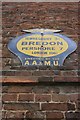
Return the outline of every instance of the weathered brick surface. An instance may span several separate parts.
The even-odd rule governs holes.
[[[32,91],[33,87],[31,86],[24,86],[20,85],[22,86],[13,85],[11,86],[5,86],[2,88],[2,92],[5,93],[32,93]]]
[[[39,85],[22,85],[24,86],[17,85],[3,86],[3,118],[18,118],[20,114],[20,116],[22,119],[24,115],[24,118],[29,119],[35,118],[36,119],[41,118],[39,119],[44,119],[48,120],[52,118],[54,120],[60,120],[64,118],[65,115],[66,120],[69,119],[69,114],[74,117],[70,117],[72,118],[76,118],[75,115],[76,114],[78,116],[77,114],[79,113],[78,110],[79,112],[80,106],[79,108],[80,95],[78,94],[80,90],[79,90],[77,85],[76,87],[74,83],[74,86],[69,86],[61,85],[63,86],[57,85],[59,86],[51,85],[53,86],[47,85],[41,85],[37,84]],[[78,112],[78,113],[72,114],[76,111]],[[73,113],[68,113],[71,111]]]
[[[14,104],[10,103],[6,103],[4,106],[4,109],[7,110],[14,110],[12,111],[16,110],[14,111],[21,110],[35,110],[33,111],[37,110],[40,110],[39,104],[37,103],[12,103]]]
[[[17,95],[15,94],[3,94],[2,100],[4,101],[2,102],[11,101],[17,101]]]
[[[11,82],[16,83],[34,83],[38,82],[38,77],[33,76],[35,77],[30,76],[28,77],[22,77],[24,76],[20,77],[16,76],[18,77],[11,76],[13,77],[8,76],[7,77],[3,77],[2,80],[5,84],[6,82],[9,83],[13,83]]]
[[[69,102],[70,99],[68,95],[64,94],[52,94],[52,101],[57,102]]]
[[[80,82],[80,81],[79,77],[68,77],[70,76],[64,77],[56,76],[55,78],[54,76],[54,81],[57,82]]]
[[[43,94],[45,95],[36,94],[35,99],[36,102],[50,102],[51,100],[51,95],[49,95]]]
[[[49,83],[57,82],[55,83],[60,82],[80,82],[79,78],[77,77],[68,77],[54,76],[49,77],[51,76],[46,77],[48,76],[45,77],[45,76],[40,77],[42,76],[6,76],[1,79],[0,80],[1,81],[4,83],[7,83],[5,82],[10,83],[18,83],[16,82],[21,83],[44,83],[44,82],[46,83],[51,82]]]
[[[4,116],[8,119],[15,119],[13,118],[17,119],[21,119],[24,118],[24,112],[17,112],[13,111],[12,113],[12,111],[8,111],[7,113],[6,111],[6,116]]]
[[[60,89],[59,88],[54,86],[55,87],[51,86],[48,86],[45,85],[41,86],[37,86],[33,87],[33,92],[36,94],[45,94],[58,93],[60,92]]]
[[[7,119],[24,120],[32,120],[36,119],[45,120],[79,120],[80,118],[80,88],[78,83],[78,87],[75,83],[70,84],[70,82],[78,82],[80,81],[78,76],[79,74],[78,70],[79,68],[79,60],[78,62],[79,57],[78,55],[79,51],[78,49],[67,57],[64,62],[63,66],[59,67],[43,67],[45,66],[39,67],[22,67],[19,59],[7,49],[7,45],[12,39],[21,35],[25,33],[20,31],[24,29],[40,28],[59,29],[63,30],[62,34],[64,34],[69,37],[72,38],[78,45],[79,37],[79,32],[78,28],[79,22],[79,12],[78,7],[79,9],[79,4],[77,3],[67,3],[61,2],[63,3],[58,2],[52,3],[47,2],[45,3],[31,3],[23,2],[19,3],[17,2],[15,3],[3,2],[2,7],[2,45],[2,57],[0,54],[0,66],[1,64],[1,56],[2,58],[2,66],[3,70],[0,74],[1,75],[2,73],[3,77],[3,83],[2,92],[3,94],[2,99],[3,103],[2,108],[3,113],[2,116],[3,120]],[[1,42],[0,45],[1,47]]]
[[[42,110],[58,110],[62,111],[75,110],[75,108],[74,104],[71,104],[67,103],[69,104],[65,103],[43,103],[42,106]]]
[[[63,113],[59,112],[47,112],[47,120],[53,119],[54,120],[60,120],[64,118]]]
[[[71,119],[75,120],[73,119],[79,120],[80,118],[80,112],[67,112],[66,115],[66,120],[73,120]]]
[[[18,102],[19,101],[29,101],[27,102],[32,101],[34,102],[34,94],[19,94]]]

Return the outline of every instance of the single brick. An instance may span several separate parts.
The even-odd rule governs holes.
[[[3,77],[3,83],[18,83],[16,82],[21,83],[33,83],[37,82],[38,78],[39,77],[26,76],[28,77],[24,76],[15,76],[17,77],[13,76],[6,76],[8,77]]]
[[[50,102],[51,100],[51,95],[43,94],[45,95],[37,94],[35,96],[35,101],[38,102]]]
[[[5,93],[7,94],[3,94],[2,99],[3,102],[9,101],[9,102],[13,101],[17,101],[17,94],[13,94]]]
[[[67,120],[79,120],[80,118],[80,112],[67,112],[65,113],[66,119]]]
[[[77,78],[77,72],[75,71],[62,71],[61,74],[62,72],[62,76],[71,76],[69,77],[73,76],[71,77],[76,76]]]
[[[41,103],[41,107],[42,109],[40,110],[58,110],[61,111],[59,110],[63,111],[67,111],[68,110],[67,105],[67,103],[43,103],[42,105]]]
[[[18,71],[20,70],[14,71],[16,70],[12,71],[8,71],[4,70],[6,71],[2,71],[2,75],[5,76],[31,76],[32,74],[32,72],[30,71]]]
[[[54,71],[49,70],[43,71],[45,70],[41,70],[37,71],[33,71],[32,75],[33,74],[35,76],[44,76],[42,75],[47,76],[53,76],[54,75]]]
[[[54,82],[79,82],[79,81],[78,77],[64,77],[66,76],[63,77],[59,76],[57,77],[58,76],[54,77]]]
[[[53,77],[39,77],[38,80],[38,82],[53,82]]]
[[[37,118],[35,119],[43,120],[44,119],[46,114],[44,113],[46,112],[39,111],[35,111],[29,110],[31,111],[26,112],[26,117],[24,118],[28,119]]]
[[[65,94],[54,94],[56,93],[52,94],[52,101],[57,102],[68,102],[69,100],[69,96]]]
[[[79,96],[78,93],[76,94],[72,94],[68,95],[70,101],[73,102],[77,102],[79,100]]]
[[[21,71],[16,71],[15,74],[15,76],[31,76],[32,74],[32,72],[30,71],[24,71],[26,70],[23,71],[19,70]]]
[[[6,118],[10,119],[11,118],[16,119],[21,118],[19,119],[24,118],[24,114],[26,113],[19,111],[21,112],[13,111],[15,112],[7,111]]]
[[[14,76],[15,75],[15,71],[2,71],[2,75],[5,76]]]
[[[19,94],[19,98],[18,101],[34,101],[34,94],[28,94],[24,93],[26,94]]]
[[[46,112],[46,116],[47,120],[51,120],[49,119],[54,120],[60,120],[64,118],[64,117],[63,113],[59,112]]]
[[[7,103],[5,104],[4,105],[4,110],[16,110],[14,111],[19,110],[34,110],[32,111],[36,110],[40,110],[39,105],[38,103],[16,103],[10,104],[12,103]]]
[[[56,86],[52,87],[54,86],[50,87],[51,91],[51,93],[55,93],[59,94],[60,92],[60,88]]]
[[[77,86],[72,85],[74,86],[70,85],[67,85],[69,86],[60,86],[60,93],[62,94],[66,93],[64,94],[68,94],[79,93],[80,92],[80,88]]]
[[[24,86],[18,85],[20,86],[14,85],[16,86],[13,85],[11,86],[3,86],[2,90],[4,94],[5,93],[32,93],[32,91],[33,87],[31,86]]]
[[[33,91],[35,94],[39,94],[50,93],[51,91],[50,87],[46,86],[44,88],[44,85],[40,86],[37,86],[33,87]]]
[[[71,103],[67,103],[68,110],[75,110],[75,104]]]
[[[60,91],[59,87],[54,87],[56,86],[52,87],[54,86],[47,86],[44,84],[45,85],[37,86],[33,87],[33,92],[39,94],[43,94],[47,93],[48,94],[55,93],[59,93]]]

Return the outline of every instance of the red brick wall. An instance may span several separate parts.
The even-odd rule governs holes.
[[[2,6],[2,28],[3,32],[2,37],[2,65],[3,69],[2,73],[3,77],[3,89],[2,87],[3,95],[2,97],[3,105],[2,109],[3,113],[3,118],[12,118],[17,119],[19,118],[32,120],[34,118],[48,120],[52,117],[52,120],[79,120],[80,118],[80,96],[79,98],[80,90],[79,86],[78,65],[78,49],[73,53],[67,57],[64,63],[64,66],[60,67],[52,67],[54,68],[48,67],[22,67],[20,62],[19,59],[8,50],[7,47],[8,42],[14,37],[16,37],[23,34],[25,34],[20,31],[24,29],[37,28],[44,28],[55,29],[59,29],[63,30],[63,34],[71,38],[78,44],[79,36],[78,28],[79,22],[78,23],[79,16],[78,18],[79,10],[79,4],[77,3],[47,3],[49,2],[43,3],[19,3],[15,2],[17,3],[3,3]],[[0,55],[0,59],[1,61],[1,57]]]
[[[52,120],[63,120],[61,119],[65,118],[65,120],[79,120],[80,118],[80,96],[80,87],[72,85],[61,85],[46,85],[42,84],[44,85],[9,85],[3,86],[3,99],[2,97],[3,103],[3,119],[4,117],[7,118],[31,118],[31,120],[32,120],[32,118],[48,119],[53,118]]]

